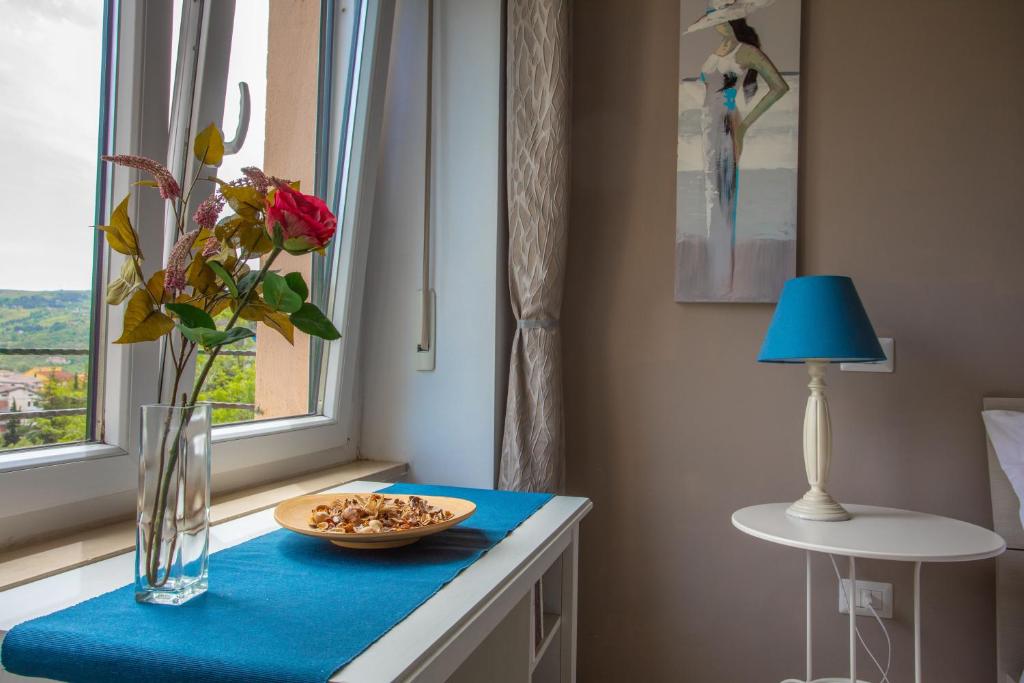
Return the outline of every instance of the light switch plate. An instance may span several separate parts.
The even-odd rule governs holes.
[[[867,607],[868,603],[873,607],[880,618],[892,618],[893,604],[893,587],[891,583],[886,583],[858,580],[856,584],[857,588],[855,606],[855,611],[857,615],[872,616],[871,610]],[[849,610],[846,597],[850,587],[849,579],[843,579],[839,591],[839,613],[849,614]]]
[[[894,338],[879,338],[879,342],[881,346],[886,358],[882,361],[862,363],[841,363],[839,368],[843,371],[852,372],[869,372],[890,373],[894,372]]]

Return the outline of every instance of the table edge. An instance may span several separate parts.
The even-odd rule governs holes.
[[[946,555],[936,554],[901,554],[860,550],[853,552],[849,548],[845,549],[783,538],[747,527],[737,521],[736,515],[746,509],[771,505],[788,505],[784,503],[766,503],[743,507],[734,511],[730,518],[734,528],[752,537],[778,545],[814,552],[833,554],[848,557],[879,560],[930,563],[979,561],[996,557],[1004,553],[1007,548],[1005,539],[993,531],[972,523],[941,515],[891,507],[863,505],[857,507],[917,514],[957,522],[983,530],[1000,539],[1000,547],[980,553]],[[821,522],[825,524],[841,524],[844,522]]]
[[[443,632],[437,634],[421,654],[398,666],[396,681],[413,680],[431,671],[439,660],[438,654],[453,644],[467,633],[467,629],[493,605],[508,587],[509,580],[495,585]],[[577,527],[593,508],[593,501],[586,497],[556,495],[552,500],[559,499],[576,502],[576,506],[570,514],[555,528],[518,564],[510,570],[506,578],[514,580],[536,562],[558,538]],[[350,662],[332,674],[329,683],[347,682],[345,676],[349,667],[370,652],[370,648],[382,642],[397,627],[413,616],[414,611],[388,631],[381,638]],[[457,577],[444,586],[427,601],[420,605],[419,609],[439,596],[442,591],[464,575],[462,571]],[[507,537],[492,548],[488,553],[499,547]],[[463,570],[471,569],[476,563]]]
[[[516,577],[538,559],[552,541],[579,524],[593,508],[593,503],[588,497],[556,495],[545,504],[557,499],[574,504],[561,523],[552,529],[520,562],[510,569],[508,577]],[[461,617],[442,633],[438,634],[432,645],[446,647],[459,638],[466,625],[470,624],[484,612],[496,594],[502,591],[504,582],[500,582],[466,610]],[[403,672],[413,672],[430,666],[433,658],[427,650],[399,665]],[[369,490],[378,490],[390,486],[395,482],[359,479],[341,483],[337,487],[365,485]],[[330,680],[335,680],[344,675],[349,667],[367,654],[369,647],[344,666],[332,672]],[[107,556],[54,574],[61,574],[79,571],[87,564],[95,564],[111,558]],[[429,598],[427,602],[436,598],[443,589],[458,581],[464,573],[457,576]],[[37,581],[44,580],[50,576],[38,578],[7,590],[12,590]],[[374,645],[385,639],[393,629],[388,629]],[[0,643],[8,631],[0,628]],[[503,539],[490,550],[500,547]],[[116,555],[130,554],[135,551],[127,551]],[[245,515],[256,514],[261,511],[254,511]],[[544,508],[543,504],[534,514]],[[404,622],[412,613],[398,623]]]

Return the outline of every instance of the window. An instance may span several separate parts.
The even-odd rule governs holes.
[[[229,138],[233,135],[237,148],[227,154],[217,174],[226,181],[242,177],[242,168],[249,166],[263,168],[266,137],[266,99],[270,0],[251,0],[242,7],[236,6],[232,17],[222,16],[222,22],[230,25],[230,31],[221,31],[230,37],[230,45],[221,46],[227,53],[227,69],[223,100],[222,130]],[[268,414],[264,407],[256,403],[257,345],[253,339],[220,352],[206,381],[200,399],[214,404],[213,417],[214,424],[229,424],[276,416]],[[206,361],[207,353],[197,354],[196,362],[200,365]],[[248,265],[259,268],[257,260]],[[200,129],[205,122],[194,122]],[[261,328],[257,333],[266,336]]]
[[[268,92],[263,157],[268,170],[303,180],[304,188],[326,198],[339,217],[339,230],[330,253],[309,263],[311,293],[331,316],[343,339],[310,349],[300,374],[291,366],[279,366],[272,351],[262,366],[262,335],[257,333],[253,391],[227,386],[226,400],[251,395],[254,406],[260,406],[260,377],[279,370],[293,380],[290,394],[296,407],[237,422],[253,413],[225,414],[224,424],[214,427],[214,493],[355,459],[357,440],[355,368],[366,254],[394,8],[392,3],[334,0],[311,3],[318,16],[306,19],[303,32],[281,35],[296,4],[288,0],[268,0],[266,45],[268,84],[305,74],[303,119],[292,106],[275,110],[276,96]],[[95,274],[84,286],[99,303],[75,313],[89,320],[88,361],[86,409],[80,442],[0,450],[0,546],[65,527],[132,515],[135,497],[140,405],[154,401],[153,379],[160,362],[157,344],[117,345],[110,343],[120,330],[120,315],[104,304],[106,284],[117,277],[122,264],[118,253],[96,246],[96,232],[87,227],[94,213],[105,219],[113,202],[133,191],[130,213],[145,254],[164,253],[168,247],[163,202],[133,186],[139,175],[121,168],[101,168],[95,193],[81,194],[94,203],[73,212],[72,221],[88,237],[74,250]],[[35,75],[60,94],[62,107],[47,107],[50,115],[90,119],[90,148],[78,162],[77,180],[96,178],[96,139],[104,151],[128,152],[165,160],[176,173],[186,161],[194,124],[225,119],[226,137],[234,137],[239,81],[249,77],[253,102],[260,77],[233,75],[230,59],[244,44],[225,40],[224,32],[236,29],[236,10],[249,20],[250,1],[179,0],[169,3],[134,0],[105,0],[103,20],[93,31],[95,62],[88,66],[84,47],[62,63],[66,74],[88,69],[99,90],[88,107],[84,95],[67,108],[68,92],[78,92],[58,79]],[[45,167],[36,177],[52,172],[53,147],[73,125],[64,119],[50,122],[21,166],[43,159]],[[10,7],[0,30],[2,63],[24,66],[32,60],[10,56],[21,39]],[[272,155],[277,142],[305,153],[308,173],[277,167]],[[70,287],[58,281],[65,271],[48,262],[32,264],[48,290]],[[307,71],[297,71],[295,61],[275,60],[275,54],[298,53],[294,40],[312,43]],[[60,22],[82,21],[82,7],[96,9],[99,0],[66,0]],[[25,100],[6,97],[0,104],[0,117],[18,115]],[[16,9],[56,21],[40,3],[21,3]],[[46,30],[47,49],[70,41],[55,28]],[[253,111],[250,123],[253,141],[259,137],[258,113]],[[261,145],[240,146],[238,162]],[[245,40],[259,46],[259,30],[245,33]],[[54,227],[37,230],[52,245]],[[288,131],[305,136],[303,142],[284,138]],[[0,130],[11,151],[10,129]],[[36,74],[46,60],[30,66]],[[11,258],[6,242],[1,258]],[[75,75],[76,87],[88,77]]]
[[[27,68],[13,73],[11,97],[0,111],[1,134],[10,140],[3,172],[27,201],[16,206],[13,224],[39,224],[29,212],[48,204],[46,230],[19,232],[5,244],[9,266],[0,270],[0,451],[95,439],[97,419],[91,411],[99,353],[88,353],[94,335],[106,343],[112,330],[100,330],[93,313],[104,306],[93,284],[102,242],[84,223],[88,215],[103,223],[105,190],[97,173],[97,151],[126,151],[97,136],[103,109],[105,27],[124,16],[117,1],[73,0],[69,12],[58,13],[30,3],[12,7],[1,35],[0,58],[9,65],[28,55]],[[237,179],[245,166],[258,166],[275,175],[300,180],[308,191],[315,190],[315,168],[340,171],[339,155],[323,148],[340,138],[318,126],[318,117],[346,112],[317,95],[328,72],[342,76],[343,105],[351,103],[354,46],[366,12],[359,2],[291,3],[274,0],[248,0],[243,4],[177,0],[166,16],[170,32],[170,67],[166,71],[171,147],[178,146],[186,159],[190,133],[206,125],[208,113],[235,143],[217,174],[225,180]],[[326,347],[296,330],[293,349],[275,333],[256,323],[257,339],[220,354],[201,397],[215,404],[215,425],[322,413]],[[321,256],[282,257],[282,266],[304,271],[319,302],[327,300],[327,279],[338,253]],[[54,206],[46,200],[54,185],[62,187],[62,201]],[[22,159],[30,159],[39,166],[37,172],[25,172]],[[340,185],[319,178],[320,189]],[[347,133],[347,115],[335,128]],[[41,254],[46,254],[47,267],[36,266]],[[56,239],[67,248],[46,249]],[[77,106],[63,106],[69,92]],[[199,60],[207,69],[195,76]],[[318,155],[334,161],[334,165],[317,160]]]
[[[201,60],[207,67],[194,82],[195,93],[187,112],[182,104],[172,115],[172,139],[187,142],[187,132],[202,129],[212,119],[232,142],[217,175],[227,182],[241,177],[243,167],[256,166],[277,177],[300,181],[304,189],[325,196],[326,175],[343,173],[343,167],[326,163],[333,156],[327,147],[342,139],[347,127],[336,124],[332,135],[330,113],[323,107],[333,88],[321,92],[320,83],[340,84],[343,104],[351,104],[354,61],[352,48],[358,40],[363,10],[358,2],[314,3],[298,4],[276,0],[250,0],[244,4],[223,3],[213,6],[197,32],[190,32],[187,11],[171,42],[177,46],[181,35],[198,36],[196,52],[178,50],[177,78],[192,72],[191,59]],[[295,329],[291,343],[262,323],[255,323],[256,340],[220,353],[205,384],[201,399],[214,403],[214,424],[228,424],[322,414],[323,370],[329,347]],[[322,309],[326,310],[328,278],[338,254],[278,257],[281,269],[302,271]],[[186,148],[183,163],[186,169],[192,161]],[[194,12],[193,23],[202,21],[202,15]],[[205,362],[205,354],[197,355],[196,364]],[[179,87],[178,102],[187,101]],[[334,45],[341,47],[339,58],[334,53]],[[259,268],[257,259],[249,267]],[[335,207],[342,209],[336,196]],[[205,42],[200,34],[206,28]]]
[[[82,154],[76,178],[96,176],[97,129],[103,150],[140,154],[163,160],[180,176],[194,132],[216,121],[230,141],[237,133],[240,81],[248,85],[251,108],[247,134],[222,171],[224,175],[259,160],[270,173],[300,180],[304,188],[326,198],[339,217],[339,230],[330,252],[307,262],[311,290],[344,336],[340,341],[314,346],[302,339],[308,354],[281,354],[258,328],[255,345],[222,372],[227,378],[209,398],[222,404],[221,425],[214,428],[214,489],[227,488],[355,458],[354,366],[368,235],[366,231],[376,170],[375,160],[394,7],[357,0],[329,0],[301,5],[311,10],[303,16],[289,0],[143,2],[136,0],[108,0],[93,32],[95,61],[90,68],[80,50],[63,68],[90,69],[96,90],[91,105],[81,96],[74,107],[49,107],[54,111],[90,119],[91,143]],[[120,271],[119,254],[96,248],[95,232],[87,227],[94,209],[104,220],[113,201],[132,191],[131,215],[146,254],[165,253],[168,245],[163,202],[133,186],[139,175],[121,168],[107,169],[86,198],[93,203],[68,213],[87,239],[74,253],[95,254],[84,286],[99,303],[81,307],[75,318],[89,320],[87,374],[68,379],[88,387],[80,444],[8,449],[0,453],[0,523],[57,505],[102,499],[106,502],[82,509],[75,523],[85,523],[91,513],[110,517],[135,488],[139,405],[155,401],[153,382],[160,360],[157,344],[111,345],[120,330],[120,314],[104,305],[105,287]],[[47,289],[59,289],[58,267],[35,266]],[[61,138],[40,138],[38,156]],[[12,38],[1,48],[11,64]],[[47,32],[47,48],[52,48],[59,33]],[[275,85],[293,85],[294,91],[275,92]],[[28,14],[47,12],[24,2]],[[0,115],[17,111],[0,102]],[[49,228],[37,232],[52,244]],[[94,10],[96,0],[79,0]],[[71,129],[64,120],[49,125]],[[67,16],[49,22],[71,22]]]
[[[4,96],[0,102],[0,180],[8,196],[19,198],[7,204],[0,271],[0,451],[92,440],[95,434],[92,409],[95,386],[95,367],[89,349],[95,331],[94,272],[98,264],[97,234],[88,226],[103,214],[103,177],[98,173],[97,152],[105,141],[105,44],[109,39],[104,3],[93,0],[69,0],[58,12],[40,3],[13,3],[5,6],[0,32],[0,66],[3,70]]]

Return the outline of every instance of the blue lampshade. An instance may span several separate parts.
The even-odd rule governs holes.
[[[826,275],[794,278],[786,282],[758,358],[758,362],[798,363],[814,359],[836,362],[870,362],[884,360],[885,356],[850,277]]]

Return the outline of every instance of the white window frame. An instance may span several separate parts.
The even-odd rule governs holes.
[[[356,55],[352,97],[345,117],[345,88],[334,84],[331,101],[320,108],[330,121],[346,121],[347,131],[321,125],[330,168],[338,168],[339,140],[346,139],[344,177],[318,183],[330,197],[338,196],[339,235],[330,291],[332,320],[344,336],[326,345],[322,414],[226,425],[213,428],[213,491],[228,490],[352,460],[357,457],[358,403],[356,392],[356,368],[370,223],[394,9],[393,3],[362,0],[322,0],[324,10],[333,4],[332,73],[347,78],[349,55]],[[0,547],[65,528],[127,514],[133,509],[138,475],[139,405],[152,402],[158,359],[158,344],[113,345],[108,322],[120,317],[101,303],[99,323],[105,331],[98,366],[97,442],[9,452],[0,457]],[[159,158],[166,157],[170,55],[143,50],[154,45],[170,45],[170,3],[120,0],[118,7],[113,149]],[[165,206],[150,193],[133,192],[133,222],[137,227],[162,224]],[[131,189],[136,174],[116,168],[108,185],[109,198],[121,198]],[[144,254],[163,253],[167,242],[163,234],[139,230]],[[119,271],[123,257],[106,247],[102,256],[104,283]],[[351,48],[352,21],[361,21],[360,49],[338,49],[340,42]],[[76,510],[71,522],[54,522],[60,509]],[[184,0],[201,8],[204,0]],[[102,303],[105,292],[95,293]]]

